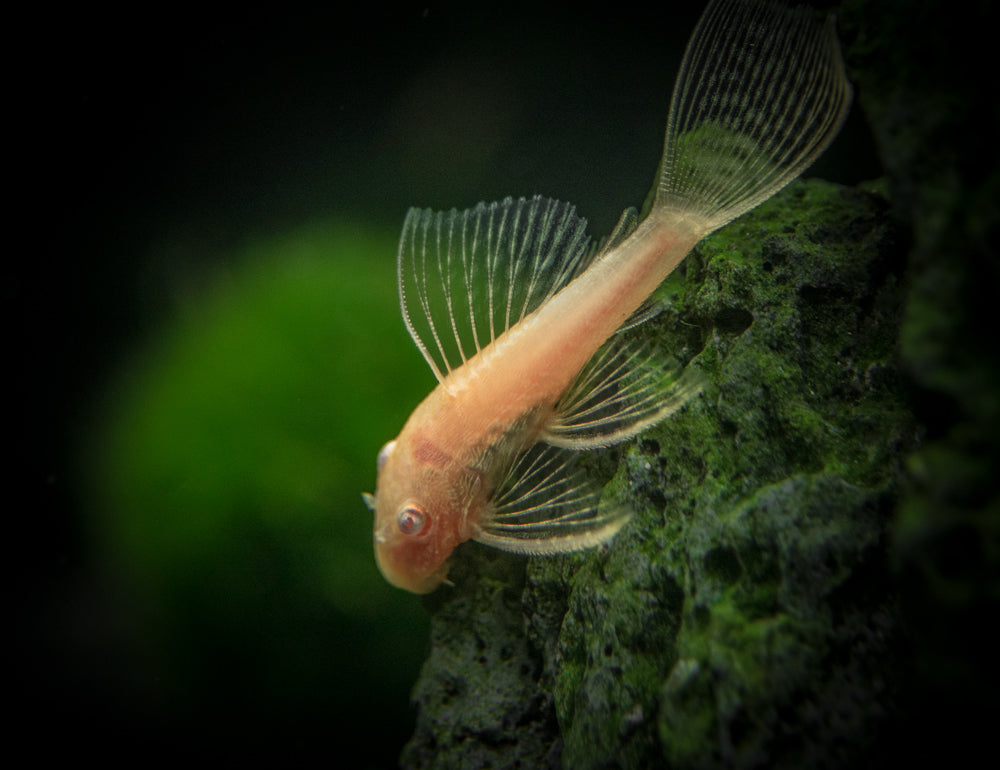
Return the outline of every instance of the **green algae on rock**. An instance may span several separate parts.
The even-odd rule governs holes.
[[[595,553],[525,560],[465,547],[456,562],[455,588],[431,600],[433,650],[413,694],[419,713],[416,733],[403,755],[406,766],[493,766],[676,767],[841,764],[862,756],[894,698],[889,647],[897,631],[897,607],[886,576],[885,541],[903,451],[915,442],[912,417],[898,392],[896,346],[902,294],[900,256],[884,198],[875,192],[812,181],[795,183],[773,200],[703,241],[686,263],[686,275],[668,283],[669,309],[636,331],[667,342],[681,361],[700,367],[710,384],[686,409],[621,450],[607,453],[592,464],[598,476],[619,460],[604,494],[630,503],[637,515],[609,547]],[[517,664],[483,665],[483,656],[499,656],[498,644]],[[443,689],[445,680],[463,682],[461,694]],[[495,715],[491,722],[469,718],[484,709]],[[489,637],[474,632],[485,621]],[[486,588],[500,605],[483,600]]]

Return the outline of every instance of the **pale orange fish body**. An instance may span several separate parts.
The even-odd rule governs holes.
[[[376,550],[379,567],[392,584],[418,592],[432,589],[445,579],[444,562],[457,544],[478,535],[492,490],[509,457],[533,445],[553,414],[557,401],[597,350],[639,306],[673,266],[698,240],[690,232],[683,237],[658,225],[655,236],[632,240],[632,248],[642,245],[639,255],[623,250],[607,257],[608,265],[592,265],[586,273],[447,376],[415,410],[401,432],[380,471],[376,497],[391,514],[377,519]],[[400,532],[394,513],[409,506],[422,511],[427,529],[416,537]],[[429,511],[436,513],[428,526]],[[614,257],[626,264],[611,264]],[[495,455],[484,462],[491,449]]]
[[[696,369],[671,377],[644,344],[616,331],[644,320],[643,303],[701,238],[773,194],[792,179],[831,141],[846,113],[851,98],[831,23],[820,25],[755,0],[710,3],[689,45],[672,101],[664,158],[653,207],[640,224],[629,211],[602,249],[588,246],[583,222],[569,206],[539,198],[479,206],[466,212],[410,211],[400,246],[399,271],[401,300],[406,324],[440,383],[415,410],[398,436],[379,452],[377,492],[365,499],[375,512],[374,540],[377,564],[390,583],[420,594],[447,580],[448,561],[456,545],[470,539],[515,552],[544,554],[585,548],[610,539],[630,517],[626,508],[600,504],[600,493],[573,466],[574,453],[623,441],[672,413],[700,388]],[[736,98],[766,62],[776,83],[758,84],[735,110]],[[713,86],[720,107],[705,108],[708,84]],[[755,118],[754,136],[740,130],[747,114]]]

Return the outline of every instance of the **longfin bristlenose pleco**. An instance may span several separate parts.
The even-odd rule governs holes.
[[[572,206],[540,197],[505,201],[441,213],[412,208],[405,219],[398,257],[399,290],[405,323],[439,383],[377,457],[377,492],[364,498],[375,514],[374,541],[377,563],[390,584],[423,594],[447,580],[448,561],[454,547],[468,538],[515,553],[546,554],[586,548],[609,540],[631,516],[626,506],[599,506],[600,490],[573,466],[577,452],[622,442],[673,413],[701,387],[693,366],[678,376],[667,371],[646,343],[619,331],[649,317],[648,297],[700,239],[764,201],[799,175],[833,141],[852,100],[831,18],[817,23],[809,12],[789,11],[765,0],[719,0],[709,3],[688,44],[672,97],[663,156],[649,214],[639,223],[635,211],[626,211],[612,236],[593,246]]]

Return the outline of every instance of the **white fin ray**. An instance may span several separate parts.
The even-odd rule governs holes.
[[[606,253],[614,248],[624,241],[638,226],[639,221],[637,210],[633,207],[629,207],[623,211],[618,221],[610,234],[596,245],[597,254],[602,254]]]
[[[649,298],[623,322],[622,326],[617,330],[616,335],[634,328],[659,315],[664,310],[664,305],[657,299]]]
[[[718,228],[762,202],[798,176],[831,142],[846,116],[851,100],[851,88],[845,73],[832,18],[818,24],[807,9],[791,11],[767,0],[716,0],[705,10],[687,47],[674,90],[654,207],[690,214],[705,222],[708,231]]]
[[[542,432],[540,439],[552,445],[575,450],[583,450],[610,446],[633,437],[649,427],[667,418],[703,388],[704,379],[699,370],[689,367],[679,375],[664,365],[651,344],[634,338],[625,340],[617,336],[601,347],[557,404],[554,417]]]
[[[585,220],[577,216],[572,205],[536,196],[531,199],[511,199],[489,204],[480,203],[470,210],[439,212],[411,208],[404,223],[397,264],[401,309],[407,328],[439,381],[566,285],[591,263],[598,252],[589,246]]]
[[[538,443],[521,455],[509,470],[493,501],[491,512],[474,537],[478,542],[511,552],[540,555],[574,551],[589,548],[610,540],[630,518],[631,510],[624,506],[599,507],[601,489],[575,467],[575,453]]]

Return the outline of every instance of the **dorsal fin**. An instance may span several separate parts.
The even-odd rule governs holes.
[[[586,223],[569,204],[537,196],[530,199],[506,199],[497,203],[481,204],[464,211],[436,212],[411,208],[404,223],[397,263],[401,308],[407,328],[439,381],[579,275],[593,260],[598,251],[587,247]]]

